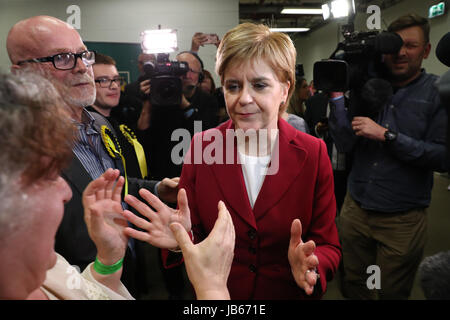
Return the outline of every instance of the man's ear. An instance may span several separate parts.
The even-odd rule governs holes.
[[[430,53],[431,49],[431,45],[429,42],[425,47],[424,55],[424,59],[427,59]]]
[[[13,64],[12,66],[11,64],[10,70],[12,74],[16,74],[16,73],[21,67],[19,65]]]

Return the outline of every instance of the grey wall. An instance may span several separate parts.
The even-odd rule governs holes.
[[[298,54],[297,59],[299,63],[303,63],[305,72],[306,79],[309,81],[313,79],[313,63],[328,57],[334,50],[338,42],[342,41],[342,37],[338,31],[338,23],[334,21],[306,36],[296,36],[295,42]],[[432,46],[432,50],[428,59],[424,60],[423,65],[428,72],[440,75],[449,69],[437,60],[435,54],[435,49],[437,44],[443,35],[450,31],[450,15],[448,12],[446,15],[435,18],[429,20],[431,26],[430,41]],[[386,30],[388,25],[398,17],[409,12],[413,12],[425,17],[428,17],[428,8],[432,5],[439,3],[437,0],[405,0],[390,8],[381,11],[381,18],[382,22],[381,26],[382,30]],[[368,31],[366,25],[366,21],[370,14],[358,13],[356,17],[355,26],[355,30],[360,31]]]
[[[9,30],[17,21],[36,15],[52,15],[64,21],[71,15],[65,12],[69,5],[78,5],[81,10],[81,27],[79,31],[84,41],[90,41],[138,43],[140,32],[146,29],[157,29],[159,24],[163,28],[177,29],[178,45],[180,51],[190,49],[192,36],[195,32],[216,33],[222,38],[226,31],[238,24],[238,0],[101,0],[0,0],[0,70],[7,71],[10,65],[6,50],[6,38]],[[205,64],[205,68],[213,72],[216,47],[209,45],[200,48],[199,53]]]

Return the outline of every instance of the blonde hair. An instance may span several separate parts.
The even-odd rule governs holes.
[[[247,61],[264,60],[272,69],[280,82],[290,82],[287,101],[280,108],[287,106],[295,87],[295,74],[296,50],[292,41],[287,35],[283,33],[270,31],[268,27],[261,24],[243,23],[228,31],[223,38],[217,51],[216,58],[216,65],[215,69],[221,80],[222,86],[224,83],[224,75],[226,70],[230,67],[238,65]]]

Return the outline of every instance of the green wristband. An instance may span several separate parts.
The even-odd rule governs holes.
[[[100,262],[96,256],[96,258],[93,267],[96,272],[103,275],[107,275],[112,274],[116,272],[120,269],[122,268],[123,262],[123,258],[119,260],[119,261],[112,265],[105,265]]]

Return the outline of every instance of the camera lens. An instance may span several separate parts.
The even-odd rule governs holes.
[[[176,95],[177,91],[177,87],[176,86],[172,80],[166,79],[168,80],[164,80],[159,83],[157,90],[159,94],[162,99],[169,99]]]

